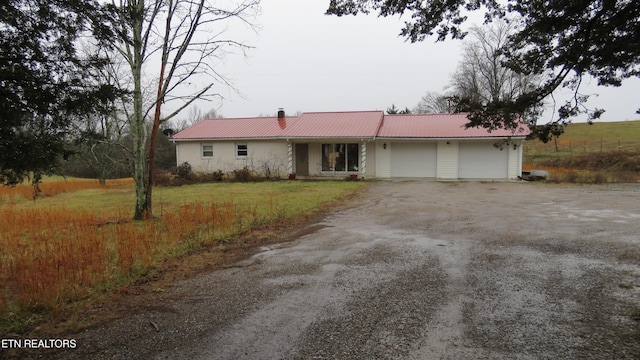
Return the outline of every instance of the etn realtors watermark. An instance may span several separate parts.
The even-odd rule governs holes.
[[[76,348],[76,339],[18,339],[4,338],[0,340],[0,349],[72,349]]]

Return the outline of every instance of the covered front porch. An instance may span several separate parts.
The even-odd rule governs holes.
[[[357,139],[302,139],[293,141],[288,139],[287,144],[288,174],[290,178],[335,178],[356,177],[362,179],[374,176],[375,172],[373,168],[373,153],[368,157],[367,148],[371,140]]]

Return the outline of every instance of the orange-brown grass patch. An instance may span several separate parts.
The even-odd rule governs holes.
[[[12,208],[0,209],[0,247],[2,251],[0,258],[0,313],[6,320],[16,314],[8,309],[54,309],[68,301],[82,299],[101,288],[105,289],[124,284],[150,269],[158,262],[228,238],[232,235],[249,229],[277,216],[277,211],[258,217],[254,207],[239,208],[230,202],[220,204],[195,202],[177,207],[160,218],[144,222],[134,222],[119,214],[106,220],[96,218],[91,211],[60,208],[26,209]],[[18,320],[13,322],[29,325]]]
[[[557,156],[546,156],[530,157],[527,161],[522,170],[533,169],[541,169],[549,172],[549,178],[558,182],[592,183],[635,182],[640,181],[640,152],[611,151],[613,152],[596,152],[584,154]]]
[[[223,254],[227,249],[240,248],[235,241],[239,235],[267,224],[285,223],[287,219],[318,211],[323,204],[340,199],[363,185],[356,182],[280,182],[199,184],[173,188],[157,188],[155,192],[156,218],[142,222],[130,221],[129,206],[134,200],[130,180],[125,180],[123,185],[107,181],[107,189],[100,188],[98,182],[88,181],[98,188],[45,197],[35,202],[20,200],[13,202],[0,201],[0,318],[0,335],[27,331],[57,311],[76,306],[75,300],[98,298],[100,294],[118,291],[147,275],[162,271],[168,260],[210,249],[217,254]]]
[[[631,183],[640,181],[640,174],[632,172],[618,171],[610,171],[588,170],[570,167],[550,166],[533,166],[529,164],[525,164],[522,170],[543,169],[548,172],[549,175],[548,180],[554,182],[592,184],[615,183]]]
[[[117,179],[107,180],[106,184],[100,184],[98,180],[92,179],[46,180],[38,184],[38,192],[37,196],[54,196],[63,193],[68,193],[82,190],[93,189],[105,189],[110,187],[133,184],[133,178],[127,178],[123,179]],[[0,202],[6,201],[13,203],[18,197],[30,200],[34,198],[34,186],[31,184],[24,183],[13,187],[0,186]]]

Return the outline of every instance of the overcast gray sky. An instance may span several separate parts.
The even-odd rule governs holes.
[[[413,108],[427,91],[443,92],[458,62],[461,42],[452,40],[436,43],[430,38],[420,43],[411,44],[398,36],[403,19],[360,15],[344,17],[325,16],[329,0],[262,0],[262,12],[257,19],[260,28],[257,35],[242,35],[247,42],[256,47],[246,56],[228,56],[220,72],[230,78],[243,97],[226,90],[220,92],[226,97],[218,111],[225,117],[250,117],[275,114],[279,107],[283,107],[288,113],[320,111],[383,110],[394,104],[399,108]],[[640,80],[632,79],[625,82],[622,88],[611,89],[592,86],[585,89],[585,93],[599,92],[601,96],[591,98],[590,106],[607,108],[602,121],[636,120],[640,118],[635,112],[640,106]],[[199,106],[206,112],[208,105]]]

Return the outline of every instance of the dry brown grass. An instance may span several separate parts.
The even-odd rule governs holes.
[[[170,189],[169,193],[161,194],[166,204],[158,217],[151,221],[135,222],[130,220],[130,214],[121,207],[86,205],[97,202],[105,203],[124,192],[130,193],[128,181],[126,190],[113,183],[103,189],[97,182],[79,181],[66,187],[57,184],[45,188],[50,197],[33,202],[16,199],[21,190],[14,187],[8,201],[0,202],[0,249],[0,333],[25,331],[43,318],[38,313],[49,313],[70,303],[116,289],[131,283],[167,260],[217,244],[222,244],[237,235],[272,221],[279,221],[294,214],[301,214],[358,188],[346,183],[281,183],[198,185]],[[213,191],[223,191],[235,194],[226,199],[193,200]],[[55,191],[64,192],[76,191],[77,195],[51,196]],[[4,188],[4,195],[11,193]]]
[[[523,170],[543,169],[549,173],[549,180],[556,182],[581,183],[591,184],[614,183],[632,183],[640,181],[640,171],[629,170],[622,166],[616,166],[616,160],[612,160],[606,165],[599,167],[596,165],[590,165],[602,160],[606,154],[599,154],[589,159],[582,161],[570,158],[559,159],[555,159],[551,161],[538,161],[534,164],[528,163],[524,163]],[[625,161],[625,165],[629,163],[629,161]]]
[[[127,185],[133,184],[133,179],[129,178],[119,179],[107,180],[107,184],[103,185],[96,180],[92,179],[52,180],[48,180],[41,183],[37,186],[39,191],[37,196],[42,197],[54,196],[62,193],[66,193],[89,189],[105,189],[110,186]],[[15,203],[17,201],[25,199],[31,201],[34,197],[34,188],[32,184],[24,183],[13,187],[0,186],[0,203],[5,202]]]
[[[146,271],[157,261],[225,238],[262,221],[252,209],[241,209],[231,204],[197,203],[190,205],[184,205],[158,219],[141,223],[128,221],[125,216],[117,216],[106,222],[96,218],[94,214],[86,211],[61,208],[55,209],[0,209],[0,216],[4,221],[0,225],[0,246],[3,250],[0,265],[0,283],[2,290],[0,297],[0,312],[9,306],[54,308],[65,302],[86,297],[96,284],[110,280],[114,281]]]

